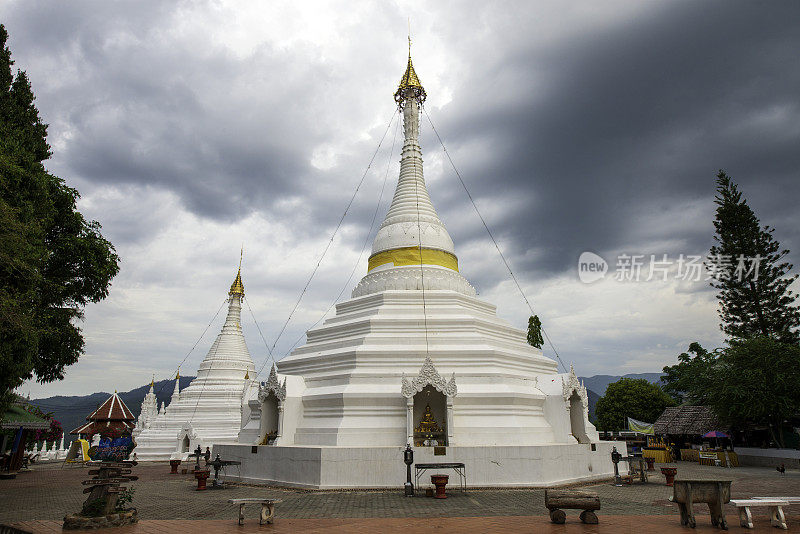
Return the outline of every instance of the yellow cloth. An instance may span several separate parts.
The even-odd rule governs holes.
[[[734,451],[708,451],[708,454],[715,454],[720,463],[721,466],[726,467],[739,467],[738,457]],[[716,462],[712,459],[700,458],[700,465],[716,465]]]
[[[650,450],[646,449],[642,451],[642,456],[645,458],[653,458],[656,463],[668,463],[672,462],[671,453],[667,450]]]
[[[394,249],[377,253],[369,258],[368,265],[368,272],[381,265],[391,263],[395,266],[420,265],[420,264],[437,265],[458,271],[458,260],[453,254],[440,250],[422,248],[420,252],[419,247],[406,247],[404,248]]]
[[[736,453],[732,451],[727,451],[718,454],[723,458],[727,455],[728,461],[728,467],[739,467],[738,457]]]

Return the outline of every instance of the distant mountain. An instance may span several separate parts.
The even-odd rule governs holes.
[[[590,417],[594,418],[595,407],[598,399],[604,395],[608,385],[622,378],[645,379],[652,383],[660,384],[663,373],[635,373],[637,374],[615,375],[596,375],[589,377],[579,377],[583,382],[587,390],[589,401],[589,413]]]
[[[589,414],[590,418],[594,419],[595,406],[600,397],[597,393],[587,388],[587,392],[589,403]]]
[[[32,400],[31,403],[38,406],[45,412],[53,412],[54,416],[62,425],[67,433],[85,423],[86,417],[95,410],[109,397],[110,393],[101,392],[83,396],[57,396],[41,399]],[[605,393],[607,386],[623,377],[630,378],[643,378],[653,383],[659,383],[663,373],[639,373],[623,375],[597,375],[589,377],[580,377],[587,389],[589,400],[589,414],[593,417],[597,400]],[[149,388],[149,384],[118,394],[137,418],[141,408],[141,403]],[[155,390],[159,405],[163,402],[168,403],[174,388],[174,379],[155,382]],[[180,381],[181,389],[185,388],[195,377],[191,376],[181,376]],[[67,435],[64,440],[68,441],[76,437]]]
[[[660,384],[663,373],[635,373],[637,374],[615,375],[596,375],[589,377],[580,377],[587,389],[592,390],[602,397],[604,394],[608,385],[619,380],[621,378],[644,379],[655,384]]]
[[[55,419],[59,421],[67,433],[85,423],[87,417],[103,403],[112,393],[100,392],[82,396],[57,396],[29,401],[46,412],[52,412]],[[139,414],[142,400],[149,390],[150,383],[126,392],[117,393],[136,418]],[[163,402],[168,403],[174,389],[174,379],[156,382],[154,390],[159,404]],[[180,389],[184,388],[196,377],[192,376],[180,376]],[[68,435],[64,437],[66,442],[77,437]]]

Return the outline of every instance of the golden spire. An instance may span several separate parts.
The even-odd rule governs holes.
[[[180,378],[179,369],[176,374],[176,380],[179,380]]]
[[[151,380],[151,388],[154,388],[154,373],[153,376]]]
[[[426,93],[419,79],[414,70],[411,57],[410,21],[409,23],[409,34],[408,38],[409,46],[409,51],[407,68],[400,81],[399,86],[394,95],[395,100],[401,108],[406,99],[410,97],[416,98],[420,104],[426,99]]]
[[[246,373],[244,378],[245,380],[249,380],[249,370],[246,370]]]
[[[229,292],[229,296],[238,295],[244,297],[244,289],[241,277],[241,269],[243,250],[243,246],[240,252],[240,259],[239,268],[235,279],[231,286]]]

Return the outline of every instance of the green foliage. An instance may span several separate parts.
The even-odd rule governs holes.
[[[534,315],[529,318],[527,336],[527,343],[532,346],[541,349],[544,342],[542,335],[542,327],[538,315]]]
[[[118,494],[118,499],[116,503],[116,511],[122,511],[126,510],[126,505],[132,503],[134,497],[135,489],[134,487],[129,487],[129,488],[122,490]]]
[[[782,434],[779,430],[785,421],[800,412],[800,349],[797,345],[781,342],[762,336],[735,343],[723,351],[713,367],[706,395],[714,411],[725,421],[736,426],[751,424],[767,424],[776,443],[785,446]]]
[[[694,405],[706,405],[708,401],[708,385],[712,378],[714,365],[719,355],[717,351],[711,352],[707,351],[698,342],[694,342],[689,345],[688,351],[678,355],[679,364],[672,366],[667,366],[662,369],[665,374],[662,378],[664,390],[682,403]]]
[[[76,362],[83,350],[84,341],[76,322],[82,317],[85,304],[99,301],[107,296],[111,280],[118,271],[118,258],[113,247],[100,233],[100,225],[95,221],[86,221],[75,206],[80,194],[45,169],[43,162],[52,155],[46,140],[47,127],[40,119],[28,78],[22,70],[12,75],[11,53],[6,44],[8,36],[4,26],[0,24],[0,326],[0,412],[12,400],[11,392],[26,380],[34,377],[42,383],[62,379],[64,368]]]
[[[800,412],[800,353],[800,348],[795,344],[781,342],[767,336],[757,336],[743,341],[733,341],[730,347],[709,352],[696,343],[690,344],[689,353],[680,354],[678,365],[664,368],[666,385],[664,389],[690,404],[710,406],[723,422],[730,426],[742,428],[751,425],[768,425],[774,441],[783,446],[786,442],[780,429],[784,422]]]
[[[721,169],[717,175],[716,216],[714,223],[716,232],[714,238],[717,243],[710,250],[709,268],[720,276],[712,280],[711,285],[719,291],[721,330],[733,340],[742,340],[757,336],[768,336],[783,342],[798,343],[800,339],[797,329],[800,324],[800,309],[796,303],[797,295],[788,289],[798,275],[788,275],[793,266],[784,260],[789,251],[781,250],[779,242],[773,238],[774,227],[762,226],[736,185]],[[757,275],[738,276],[736,272],[740,258],[753,258],[760,257]]]
[[[676,405],[675,400],[666,393],[657,385],[651,383],[644,379],[621,378],[619,381],[609,384],[603,397],[598,400],[595,409],[595,416],[601,430],[610,431],[623,430],[627,425],[627,416],[646,422],[654,422],[661,414],[666,407]]]

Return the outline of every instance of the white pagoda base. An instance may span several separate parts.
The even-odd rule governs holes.
[[[240,469],[229,469],[225,476],[225,480],[262,485],[276,485],[314,489],[359,488],[401,488],[406,481],[406,467],[403,461],[404,447],[301,447],[247,446],[236,444],[215,444],[212,452],[227,460],[241,461]],[[433,456],[433,448],[423,447],[414,449],[414,463],[464,462],[468,487],[541,487],[614,477],[614,469],[610,454],[614,445],[622,455],[627,455],[624,442],[601,442],[595,444],[471,447],[447,447],[445,456]],[[459,480],[453,471],[441,470],[451,476],[450,483],[455,487]],[[430,471],[419,481],[422,488],[430,485]]]
[[[134,437],[138,446],[134,449],[139,461],[179,459],[186,460],[191,452],[198,446],[203,450],[217,442],[236,442],[240,430],[242,389],[248,386],[249,381],[232,379],[230,383],[204,384],[193,383],[182,391],[179,399],[168,406],[165,413],[159,415],[150,426]]]
[[[406,480],[402,453],[408,443],[413,445],[415,463],[464,462],[469,485],[486,487],[519,486],[535,487],[612,477],[611,448],[617,444],[625,455],[624,444],[603,442],[588,418],[588,396],[574,372],[557,373],[556,364],[525,342],[525,333],[497,317],[493,305],[457,291],[434,289],[426,291],[424,308],[420,290],[388,290],[356,297],[337,305],[335,315],[307,333],[308,343],[280,361],[260,387],[257,398],[250,398],[238,444],[215,443],[213,451],[225,460],[239,460],[242,466],[225,474],[229,480],[322,489],[401,487]],[[442,430],[429,444],[422,442],[419,430],[428,404]],[[444,455],[435,455],[432,444],[443,448]],[[264,436],[268,433],[275,434],[270,446]]]
[[[465,463],[468,486],[543,486],[612,477],[611,450],[615,443],[603,442],[588,418],[588,394],[572,368],[562,375],[556,363],[526,341],[526,332],[497,317],[495,306],[476,297],[476,290],[461,273],[452,239],[436,213],[425,185],[419,134],[419,109],[426,96],[410,60],[395,97],[404,117],[404,141],[397,187],[390,207],[376,235],[364,277],[352,292],[352,298],[336,305],[336,314],[307,332],[307,342],[274,365],[266,381],[242,391],[240,444],[215,441],[212,453],[226,460],[238,460],[241,465],[224,473],[229,480],[313,488],[382,488],[403,486],[407,476],[402,454],[408,443],[414,448],[415,463]]]

